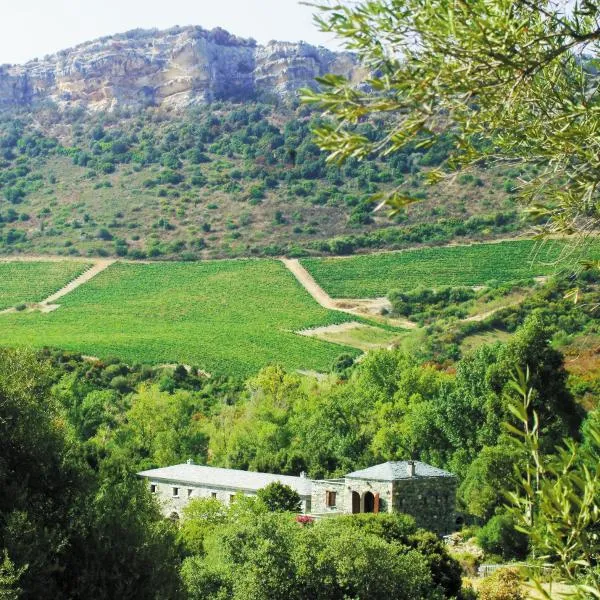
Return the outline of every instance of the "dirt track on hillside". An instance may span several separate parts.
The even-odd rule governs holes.
[[[48,306],[53,304],[57,300],[90,280],[113,264],[116,261],[112,259],[107,259],[103,260],[96,260],[91,268],[88,269],[78,277],[44,300],[39,304]]]
[[[281,258],[282,263],[286,266],[308,293],[324,308],[344,312],[352,315],[383,320],[382,312],[391,310],[391,304],[387,298],[348,299],[343,298],[334,299],[329,296],[297,259]],[[408,329],[413,329],[418,326],[411,321],[404,319],[385,318],[385,323]]]
[[[44,313],[52,312],[60,306],[54,302],[86,283],[116,262],[114,259],[97,259],[93,260],[87,259],[80,262],[92,263],[92,266],[60,289],[40,302],[29,306],[30,310],[38,310]],[[69,258],[62,258],[54,257],[50,258],[26,257],[12,257],[8,261],[1,259],[7,262],[35,262],[39,261],[50,262],[55,262],[65,260],[73,260]],[[0,314],[16,312],[16,308],[13,307],[0,311]]]

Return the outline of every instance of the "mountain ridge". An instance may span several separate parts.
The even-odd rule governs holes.
[[[347,52],[337,52],[303,42],[270,41],[262,46],[252,39],[240,38],[220,28],[207,30],[199,26],[176,27],[167,30],[139,29],[96,39],[20,65],[0,65],[0,107],[7,108],[39,105],[50,101],[60,109],[78,107],[93,111],[110,111],[116,108],[142,109],[151,106],[180,109],[217,100],[250,100],[266,97],[291,98],[300,87],[315,86],[315,78],[326,73],[334,73],[353,78],[360,69],[354,56]]]

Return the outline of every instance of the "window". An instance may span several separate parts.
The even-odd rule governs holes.
[[[330,508],[332,508],[336,507],[336,492],[332,491],[326,491],[326,506]]]
[[[188,498],[190,498],[191,497],[193,493],[193,489],[189,488],[188,487],[187,494]]]
[[[151,484],[150,486],[150,490],[152,494],[153,494],[157,493],[158,487],[158,485],[156,484]]]
[[[173,487],[172,490],[173,494],[172,492],[173,497],[179,497],[179,488],[177,487]]]
[[[234,504],[235,498],[236,500],[236,495],[234,494],[230,494],[229,500],[231,505],[233,502]]]
[[[217,499],[217,493],[215,492],[211,492],[211,498],[216,499]]]

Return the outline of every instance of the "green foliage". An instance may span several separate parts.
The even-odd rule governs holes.
[[[227,515],[227,509],[223,503],[216,499],[212,498],[196,498],[191,500],[183,510],[183,517],[179,533],[180,538],[187,551],[194,555],[204,555],[206,551],[205,548],[205,541],[214,531],[216,527],[225,523]]]
[[[484,579],[479,591],[479,596],[480,600],[525,600],[525,596],[522,590],[521,577],[518,570],[513,568],[500,569],[490,576]]]
[[[332,371],[342,373],[347,369],[349,369],[354,363],[354,357],[350,354],[344,353],[337,356],[332,366]]]
[[[514,520],[508,515],[496,515],[489,520],[477,533],[477,540],[482,549],[489,554],[499,556],[506,560],[515,559],[522,559],[527,555],[528,549],[528,540],[527,536],[516,529]]]
[[[507,501],[502,491],[513,476],[515,466],[523,461],[523,453],[505,443],[494,446],[484,447],[469,467],[458,491],[458,495],[467,513],[478,517],[487,521],[494,515],[495,511],[501,508]]]
[[[93,596],[100,599],[166,596],[176,598],[179,582],[177,570],[178,550],[174,542],[174,533],[167,528],[158,508],[140,480],[116,468],[110,473],[93,471],[86,459],[86,453],[71,429],[67,413],[49,389],[59,373],[49,361],[41,359],[30,352],[2,349],[0,355],[0,478],[3,482],[0,493],[0,546],[8,552],[12,565],[5,560],[0,569],[0,594],[13,599],[19,587],[23,590],[19,598],[42,600]]]
[[[600,515],[600,429],[595,421],[587,422],[585,443],[581,444],[569,438],[565,438],[552,454],[542,451],[547,444],[542,444],[540,421],[534,406],[534,389],[530,381],[529,372],[518,371],[513,381],[513,386],[518,395],[511,403],[511,411],[518,421],[518,427],[507,424],[517,443],[528,455],[529,460],[520,477],[517,489],[510,492],[513,508],[512,514],[520,530],[529,536],[533,546],[546,562],[554,565],[562,578],[576,587],[572,598],[600,598],[600,582],[596,561],[599,550],[598,524]],[[543,598],[550,598],[547,592],[541,589],[538,576],[531,574]]]
[[[257,497],[271,512],[288,512],[299,513],[301,510],[301,500],[299,494],[295,490],[288,486],[279,482],[272,482],[257,492]]]
[[[0,565],[0,600],[19,600],[23,591],[19,586],[19,581],[26,570],[28,566],[26,565],[20,569],[17,569],[10,559],[6,550],[5,549],[2,563]]]
[[[431,600],[445,597],[434,582],[425,557],[418,551],[384,539],[375,534],[356,528],[350,521],[333,519],[302,526],[285,514],[259,512],[251,505],[242,510],[238,509],[213,530],[212,539],[207,541],[208,553],[204,556],[196,556],[186,559],[182,571],[190,598],[250,598],[265,599],[288,598],[297,599],[310,597],[317,599],[354,597],[367,598],[384,597]]]
[[[426,318],[438,318],[442,315],[461,313],[459,305],[473,299],[477,296],[477,292],[470,287],[450,287],[446,286],[434,290],[421,287],[405,292],[397,290],[390,291],[387,296],[391,303],[394,314],[403,316],[420,321]]]
[[[600,36],[596,22],[599,6],[595,1],[576,3],[566,12],[560,3],[513,2],[509,0],[478,0],[467,3],[449,3],[444,0],[378,0],[320,6],[318,21],[323,31],[337,35],[346,49],[356,52],[366,71],[362,81],[329,74],[319,79],[324,91],[304,90],[303,101],[317,105],[335,120],[315,127],[316,142],[329,153],[330,162],[394,154],[413,144],[426,148],[442,136],[450,135],[454,142],[445,168],[429,174],[431,180],[438,181],[451,171],[486,160],[521,161],[538,172],[523,180],[523,193],[547,231],[588,232],[598,228],[598,179],[595,151],[588,145],[588,132],[598,128],[598,95],[588,91],[594,89],[595,63],[581,54],[596,55]],[[368,118],[380,120],[386,133],[385,139],[372,139],[354,127]],[[415,200],[399,190],[388,197],[389,204],[396,213]],[[546,205],[536,206],[543,197]],[[512,182],[506,191],[515,191]]]

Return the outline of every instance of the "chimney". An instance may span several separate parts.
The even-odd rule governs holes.
[[[416,473],[416,466],[414,461],[410,460],[411,461],[407,461],[407,468],[408,476],[410,477],[414,477]]]
[[[306,478],[306,474],[305,471],[301,471],[299,476],[302,478]]]
[[[194,465],[194,463],[193,459],[189,458],[186,462],[186,464],[190,465]]]

